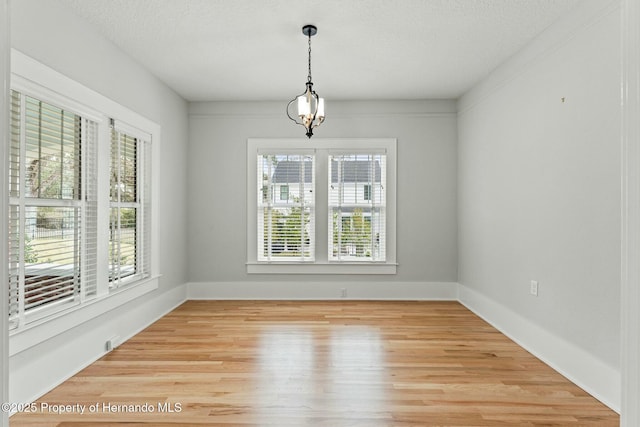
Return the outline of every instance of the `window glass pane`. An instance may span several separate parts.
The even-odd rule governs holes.
[[[262,257],[291,258],[308,258],[312,256],[311,246],[310,248],[311,238],[310,225],[312,212],[310,208],[291,207],[293,208],[276,208],[270,209],[266,208],[262,210],[263,242]]]
[[[137,231],[136,227],[137,219],[137,208],[110,208],[109,256],[109,268],[110,280],[118,280],[132,275],[137,272]]]
[[[27,197],[52,199],[80,199],[80,148],[81,118],[74,114],[33,98],[25,97],[25,137],[26,187]]]
[[[137,139],[116,131],[112,132],[111,155],[110,180],[110,201],[131,202],[137,202]]]
[[[25,293],[25,312],[48,303],[64,300],[71,301],[78,295],[80,287],[80,228],[79,208],[70,208],[35,206],[26,206],[25,211],[25,223],[23,235],[24,243]]]

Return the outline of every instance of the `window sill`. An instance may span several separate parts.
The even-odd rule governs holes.
[[[335,262],[317,263],[301,263],[279,262],[276,261],[272,262],[247,262],[247,274],[385,274],[387,275],[396,274],[397,263],[350,262],[350,263],[345,262],[339,263]]]
[[[158,288],[158,282],[159,276],[155,276],[140,281],[139,283],[121,288],[106,295],[73,307],[39,320],[35,321],[16,331],[10,331],[9,352],[11,356],[15,355],[51,338],[112,310],[152,291]]]

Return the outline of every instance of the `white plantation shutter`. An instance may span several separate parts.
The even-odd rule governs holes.
[[[87,250],[96,245],[95,230],[85,234],[86,226],[96,219],[96,181],[87,181],[86,176],[95,173],[95,146],[97,134],[95,123],[76,114],[14,91],[12,95],[11,117],[10,180],[9,259],[10,324],[12,328],[76,304],[95,293],[96,279],[96,257],[85,256]]]
[[[150,234],[147,229],[150,222],[150,154],[151,146],[148,135],[139,135],[133,129],[128,129],[122,124],[114,122],[111,130],[110,193],[109,256],[109,268],[110,288],[115,289],[136,279],[147,277],[150,273]]]
[[[386,155],[380,153],[346,154],[329,155],[328,194],[328,220],[329,224],[328,255],[330,261],[358,261],[381,262],[386,261],[386,190]]]
[[[259,154],[257,164],[257,214],[258,230],[257,257],[258,261],[294,261],[305,262],[314,260],[315,236],[315,198],[314,187],[315,163],[313,154]]]

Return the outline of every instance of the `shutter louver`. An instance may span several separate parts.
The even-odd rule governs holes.
[[[385,218],[386,196],[385,192],[386,172],[386,154],[342,154],[329,156],[329,231],[329,261],[356,261],[382,262],[386,260],[385,248]]]
[[[258,156],[257,172],[258,182],[258,261],[297,261],[302,262],[314,260],[315,221],[314,168],[314,156],[310,155],[288,154],[290,155],[266,154]]]

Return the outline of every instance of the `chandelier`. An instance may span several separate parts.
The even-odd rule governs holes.
[[[297,124],[304,126],[306,130],[306,135],[309,139],[313,134],[313,129],[321,125],[325,119],[324,106],[324,99],[319,97],[317,93],[313,90],[313,86],[311,70],[311,37],[317,33],[317,27],[313,25],[304,25],[302,29],[303,34],[308,37],[308,74],[305,91],[290,101],[287,106],[287,116]],[[291,110],[294,105],[298,110],[292,114]]]

